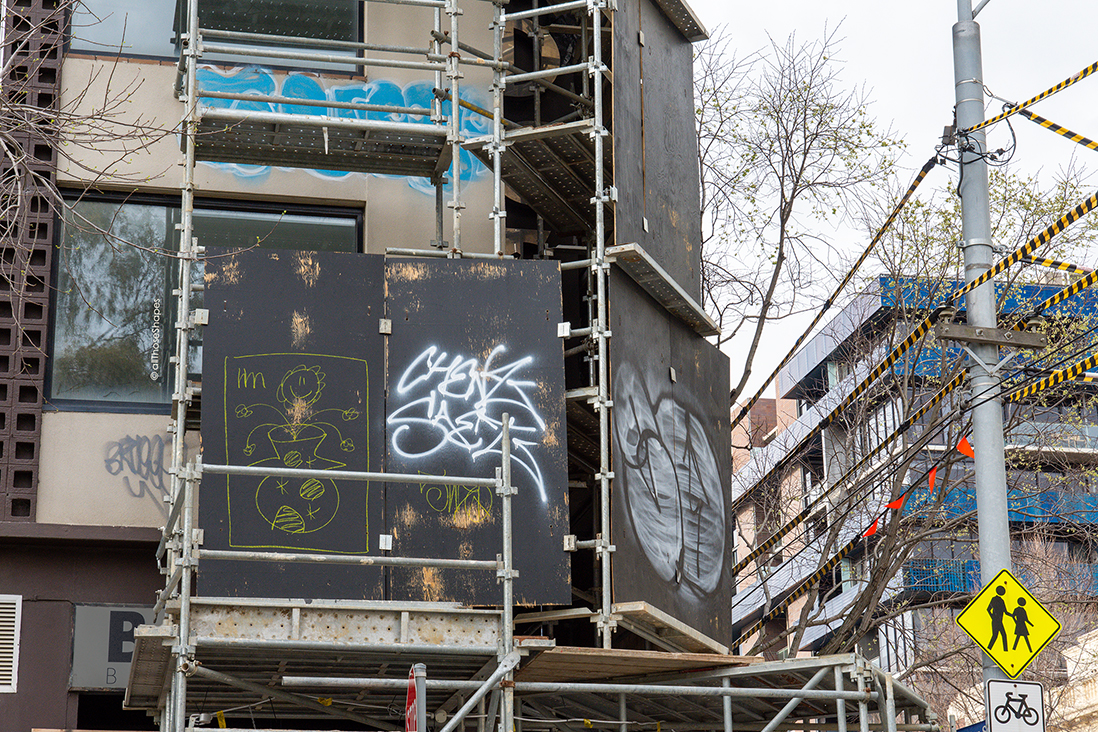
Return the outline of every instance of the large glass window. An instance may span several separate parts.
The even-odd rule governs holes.
[[[179,35],[184,29],[187,0],[83,0],[73,8],[70,45],[74,50],[98,54],[117,54],[173,58],[178,56]],[[357,42],[361,40],[360,0],[197,0],[202,28],[263,34]],[[277,60],[227,56],[207,56],[205,60],[222,60],[233,64],[254,63],[280,66]],[[353,67],[318,64],[317,67],[352,71]],[[224,43],[222,39],[209,38],[208,43]],[[282,61],[281,65],[302,65],[297,62]],[[344,51],[325,51],[343,56]],[[347,55],[354,57],[355,51],[346,51]]]
[[[61,229],[56,281],[50,384],[50,399],[56,406],[89,407],[113,402],[146,405],[167,404],[172,390],[170,360],[175,343],[173,290],[177,274],[175,256],[180,214],[178,206],[105,200],[80,200],[67,209]],[[334,211],[268,211],[231,208],[222,203],[196,207],[194,219],[195,235],[204,247],[242,247],[258,245],[264,248],[324,251],[358,251],[359,217]],[[196,342],[191,352],[195,373],[200,373],[201,349]],[[201,282],[200,268],[196,268],[195,282]]]

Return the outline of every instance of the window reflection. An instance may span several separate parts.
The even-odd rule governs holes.
[[[80,201],[67,210],[63,222],[56,280],[52,357],[50,361],[51,399],[72,404],[110,402],[138,404],[165,404],[170,401],[172,386],[170,359],[175,347],[175,299],[172,293],[177,276],[177,260],[171,255],[176,249],[179,208],[164,205],[110,201]],[[357,250],[357,219],[353,216],[317,215],[196,208],[194,219],[195,234],[202,246],[239,247],[260,245],[264,248],[352,252]],[[200,328],[190,344],[191,372],[201,373]],[[202,283],[201,268],[195,268],[193,283]],[[201,292],[194,293],[192,306],[201,307]]]

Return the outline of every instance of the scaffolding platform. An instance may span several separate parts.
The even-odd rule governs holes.
[[[284,675],[348,674],[407,679],[408,668],[414,663],[427,663],[435,674],[451,678],[474,678],[485,665],[496,666],[501,624],[500,611],[468,608],[453,604],[243,599],[238,598],[191,598],[191,645],[195,647],[194,665],[230,679],[198,672],[189,678],[187,714],[232,707],[260,700],[257,687],[278,687]],[[136,630],[132,669],[125,703],[128,708],[154,711],[162,707],[172,679],[171,643],[178,630],[174,625],[141,626]],[[317,714],[298,704],[276,699],[263,712],[288,717]],[[178,618],[178,600],[167,604],[168,618]],[[346,697],[350,709],[357,694]],[[444,704],[446,698],[432,698],[437,705]],[[256,693],[256,698],[247,701],[248,692]]]
[[[607,248],[606,253],[608,259],[616,264],[661,305],[696,331],[701,336],[720,335],[720,329],[700,304],[689,295],[640,245],[631,243]]]
[[[591,119],[569,123],[516,129],[504,134],[508,152],[502,159],[502,180],[528,205],[554,229],[561,233],[576,234],[590,231],[595,222],[591,202],[595,194],[595,153],[591,137],[594,128]],[[493,163],[490,150],[491,138],[477,138],[467,142],[465,147],[490,168]],[[608,165],[604,167],[608,181],[612,173]]]
[[[447,170],[452,158],[452,147],[447,143],[446,127],[424,123],[384,123],[373,120],[323,116],[285,115],[271,112],[207,107],[201,111],[195,141],[196,160],[254,165],[335,170],[352,172],[377,173],[437,178]]]

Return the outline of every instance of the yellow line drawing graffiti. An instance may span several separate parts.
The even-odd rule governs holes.
[[[360,362],[366,375],[366,361],[346,357],[299,353],[295,354],[260,354],[225,358],[225,393],[226,455],[230,455],[229,436],[242,421],[241,429],[250,429],[240,451],[250,459],[249,466],[285,467],[318,470],[336,470],[347,466],[342,454],[356,452],[354,441],[343,433],[336,422],[352,423],[364,416],[354,407],[317,409],[324,398],[326,376],[320,364],[333,360]],[[297,542],[285,547],[276,537],[282,534],[311,534],[329,526],[338,514],[341,503],[339,486],[334,480],[318,478],[289,478],[268,476],[261,479],[254,495],[254,507],[272,534],[270,542],[248,543],[255,548],[305,548]],[[278,364],[263,364],[265,358],[292,356],[298,363],[287,370],[285,360]],[[267,388],[267,376],[273,370],[282,374],[276,387]],[[237,386],[229,402],[230,373]],[[365,470],[369,470],[369,446],[367,437],[365,461]],[[230,495],[229,515],[230,537],[232,533],[232,508]],[[247,369],[237,362],[247,358]],[[324,551],[338,551],[329,546],[323,546]],[[232,546],[244,545],[230,539]],[[364,385],[368,394],[368,376]]]

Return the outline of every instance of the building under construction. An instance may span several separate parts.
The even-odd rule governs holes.
[[[690,46],[707,32],[680,0],[481,1],[91,0],[64,10],[42,0],[9,0],[8,50],[27,56],[21,72],[41,86],[38,105],[138,122],[137,146],[87,145],[74,152],[48,136],[26,141],[42,153],[40,177],[63,194],[18,233],[5,260],[14,308],[0,312],[9,351],[0,558],[0,714],[20,728],[159,728],[400,729],[410,682],[427,701],[415,727],[437,730],[632,728],[660,730],[937,729],[922,700],[856,655],[764,662],[730,649],[733,582],[728,359],[705,339],[718,331],[701,306],[701,227]]]

